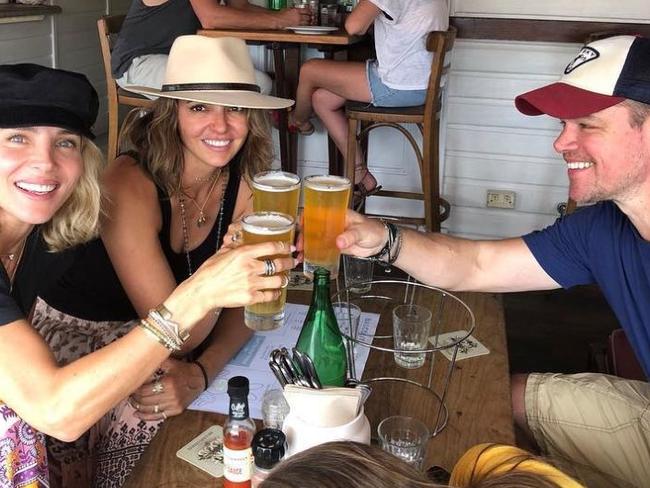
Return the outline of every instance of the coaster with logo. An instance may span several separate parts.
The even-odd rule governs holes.
[[[463,337],[468,336],[458,346],[458,351],[456,357],[456,361],[469,358],[489,354],[489,349],[480,342],[472,335],[467,336],[467,331],[463,330],[459,330],[430,337],[429,342],[435,346],[440,347],[453,344]],[[454,347],[449,347],[440,351],[450,362],[454,353]]]
[[[221,426],[214,425],[202,433],[187,444],[177,451],[176,456],[201,469],[214,477],[223,477],[223,430]]]

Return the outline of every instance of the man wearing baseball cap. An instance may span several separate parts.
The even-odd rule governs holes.
[[[580,284],[597,283],[617,316],[647,376],[650,372],[650,39],[632,36],[616,36],[587,44],[567,66],[560,81],[516,97],[516,108],[526,115],[547,114],[560,120],[563,129],[553,145],[567,163],[571,198],[582,204],[592,203],[543,230],[518,238],[495,241],[472,241],[439,234],[424,234],[349,213],[345,232],[337,238],[337,245],[344,253],[391,262],[419,280],[445,289],[501,292],[567,288]],[[601,374],[556,375],[536,374],[513,376],[513,406],[516,423],[534,439],[543,452],[590,487],[647,487],[650,481],[650,384]]]

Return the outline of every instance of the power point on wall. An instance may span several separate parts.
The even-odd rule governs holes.
[[[487,190],[486,207],[492,208],[515,209],[516,194],[514,191],[502,190]]]

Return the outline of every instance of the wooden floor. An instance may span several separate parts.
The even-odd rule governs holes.
[[[546,292],[513,293],[504,295],[504,303],[510,365],[511,372],[580,372],[594,370],[589,360],[591,344],[605,344],[608,334],[614,329],[619,327],[613,313],[597,288],[589,286],[566,290],[558,290]]]

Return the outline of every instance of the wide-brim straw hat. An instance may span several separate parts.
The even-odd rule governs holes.
[[[281,109],[289,107],[294,104],[293,100],[260,94],[260,88],[256,83],[254,68],[245,42],[240,39],[226,37],[214,38],[196,35],[179,36],[174,42],[169,53],[164,83],[160,89],[134,85],[126,86],[126,90],[141,94],[218,105],[258,109]]]

